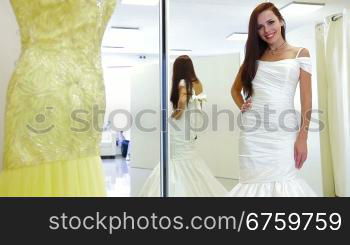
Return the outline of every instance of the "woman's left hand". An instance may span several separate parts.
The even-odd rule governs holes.
[[[295,143],[294,148],[294,154],[295,166],[297,169],[301,169],[304,163],[307,158],[307,152],[308,154],[307,147],[307,140],[298,137]]]

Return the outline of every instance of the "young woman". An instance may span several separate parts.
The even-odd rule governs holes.
[[[176,58],[173,68],[173,73],[171,97],[170,99],[173,106],[172,121],[169,125],[170,137],[170,151],[169,178],[169,194],[173,197],[205,197],[224,196],[227,192],[221,184],[217,181],[203,161],[197,154],[195,148],[195,142],[197,136],[193,129],[198,128],[196,125],[199,120],[199,113],[202,108],[202,103],[205,98],[202,85],[198,79],[195,73],[192,61],[187,55]],[[139,196],[160,196],[160,169],[159,164],[153,171],[140,192]]]
[[[308,50],[304,48],[298,48],[287,43],[285,35],[285,21],[276,7],[271,3],[262,3],[255,8],[250,17],[248,37],[246,45],[246,56],[232,87],[231,93],[234,101],[241,110],[241,132],[239,141],[240,161],[240,183],[232,189],[228,196],[276,197],[287,196],[315,196],[314,191],[301,179],[297,178],[297,170],[302,168],[303,164],[307,157],[307,138],[312,104],[311,81],[311,63]],[[300,80],[301,114],[301,120],[300,127],[294,108],[294,98],[296,87]],[[241,94],[243,90],[244,99]]]

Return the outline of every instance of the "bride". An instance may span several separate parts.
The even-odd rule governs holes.
[[[241,110],[241,120],[242,124],[239,142],[240,172],[240,182],[229,192],[228,196],[257,197],[288,197],[315,196],[314,191],[301,179],[297,177],[297,173],[302,167],[307,157],[307,147],[308,129],[312,104],[311,81],[311,64],[308,49],[294,47],[286,42],[285,33],[285,21],[276,7],[271,3],[262,3],[255,8],[250,17],[248,37],[246,45],[246,56],[232,87],[231,93],[234,101]],[[296,87],[300,80],[301,116],[300,128],[294,108],[294,98]],[[242,90],[245,97],[245,101],[241,94]]]
[[[203,161],[197,154],[195,148],[195,142],[197,136],[194,130],[200,119],[199,117],[202,107],[202,103],[205,98],[202,85],[196,76],[192,61],[188,56],[184,55],[177,58],[174,63],[173,69],[172,90],[170,99],[173,107],[173,111],[171,121],[169,125],[170,135],[170,153],[169,174],[169,194],[173,197],[207,197],[224,196],[227,192],[221,184],[217,181]],[[160,168],[159,163],[147,180],[139,195],[144,197],[151,196],[160,196]]]

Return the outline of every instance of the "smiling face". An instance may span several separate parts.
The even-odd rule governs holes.
[[[283,39],[281,31],[283,25],[284,25],[273,12],[273,11],[269,10],[265,10],[258,15],[257,21],[258,29],[258,33],[261,39],[270,45],[274,44],[278,42],[282,39]]]

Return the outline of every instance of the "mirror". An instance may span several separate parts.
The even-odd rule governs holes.
[[[171,196],[334,196],[334,181],[339,183],[348,178],[344,176],[337,181],[332,172],[332,168],[336,168],[339,175],[342,167],[330,159],[331,151],[336,152],[327,142],[327,131],[322,129],[328,122],[323,113],[326,107],[323,101],[325,91],[317,79],[324,68],[319,68],[322,57],[315,43],[317,34],[316,23],[327,31],[329,27],[324,27],[324,18],[342,13],[346,7],[345,1],[321,1],[321,4],[306,5],[288,4],[292,1],[281,0],[271,1],[280,11],[285,20],[287,45],[283,52],[260,57],[266,60],[259,62],[256,83],[252,86],[255,90],[251,110],[241,114],[231,95],[231,88],[240,68],[244,63],[249,20],[252,10],[263,1],[250,1],[246,2],[226,0],[215,1],[201,0],[175,0],[170,3],[169,29],[170,69],[177,73],[173,81],[170,75],[169,86],[191,95],[195,102],[188,102],[180,119],[175,121],[184,127],[182,136],[178,131],[170,137],[172,155],[170,180]],[[287,130],[273,133],[256,125],[274,123],[279,126],[300,126],[300,119],[302,108],[307,108],[306,95],[302,98],[301,93],[310,94],[309,84],[312,91],[312,113],[308,140],[297,141],[300,128],[291,133]],[[196,119],[186,118],[186,111],[193,109],[200,100],[195,94],[206,95],[206,100],[203,104],[201,126],[187,126]],[[176,62],[186,63],[183,55],[187,55],[193,63],[196,76],[190,74],[182,85],[177,77],[181,77],[180,73],[189,71],[188,67],[176,72]],[[256,118],[254,112],[262,113],[263,104],[285,115],[282,124],[272,116],[267,121],[260,113]],[[298,170],[294,158],[295,143],[298,156],[301,156],[300,142],[307,142],[308,154],[302,168]],[[293,66],[301,68],[293,71],[296,75],[289,84],[285,83]],[[312,58],[298,58],[305,56],[298,47],[306,48]],[[303,63],[307,59],[312,65],[312,70],[306,71]],[[281,83],[271,84],[276,77],[280,76]],[[253,123],[253,133],[246,129]],[[350,163],[344,156],[339,161]],[[305,77],[309,73],[313,74],[308,81]],[[289,97],[289,104],[281,105]],[[338,125],[345,131],[348,126]],[[290,86],[287,91],[281,84]],[[237,96],[243,98],[241,89]],[[333,131],[338,128],[334,121]],[[180,135],[188,140],[179,140]],[[338,60],[342,60],[342,56],[339,52]],[[299,77],[299,72],[303,74],[303,78]],[[219,185],[223,186],[225,195]],[[266,75],[272,71],[271,77]],[[283,62],[273,62],[279,59]],[[301,149],[307,149],[304,144]],[[285,112],[291,110],[291,114]]]
[[[106,178],[106,183],[109,196],[139,196],[144,183],[151,171],[159,162],[160,149],[159,136],[159,105],[160,101],[159,78],[159,15],[158,4],[149,5],[141,3],[135,4],[121,1],[110,22],[103,40],[102,55],[106,88],[106,95],[107,103],[105,121],[106,129],[103,134],[106,138],[102,140],[101,150],[102,154]],[[159,180],[155,184],[159,187]]]

